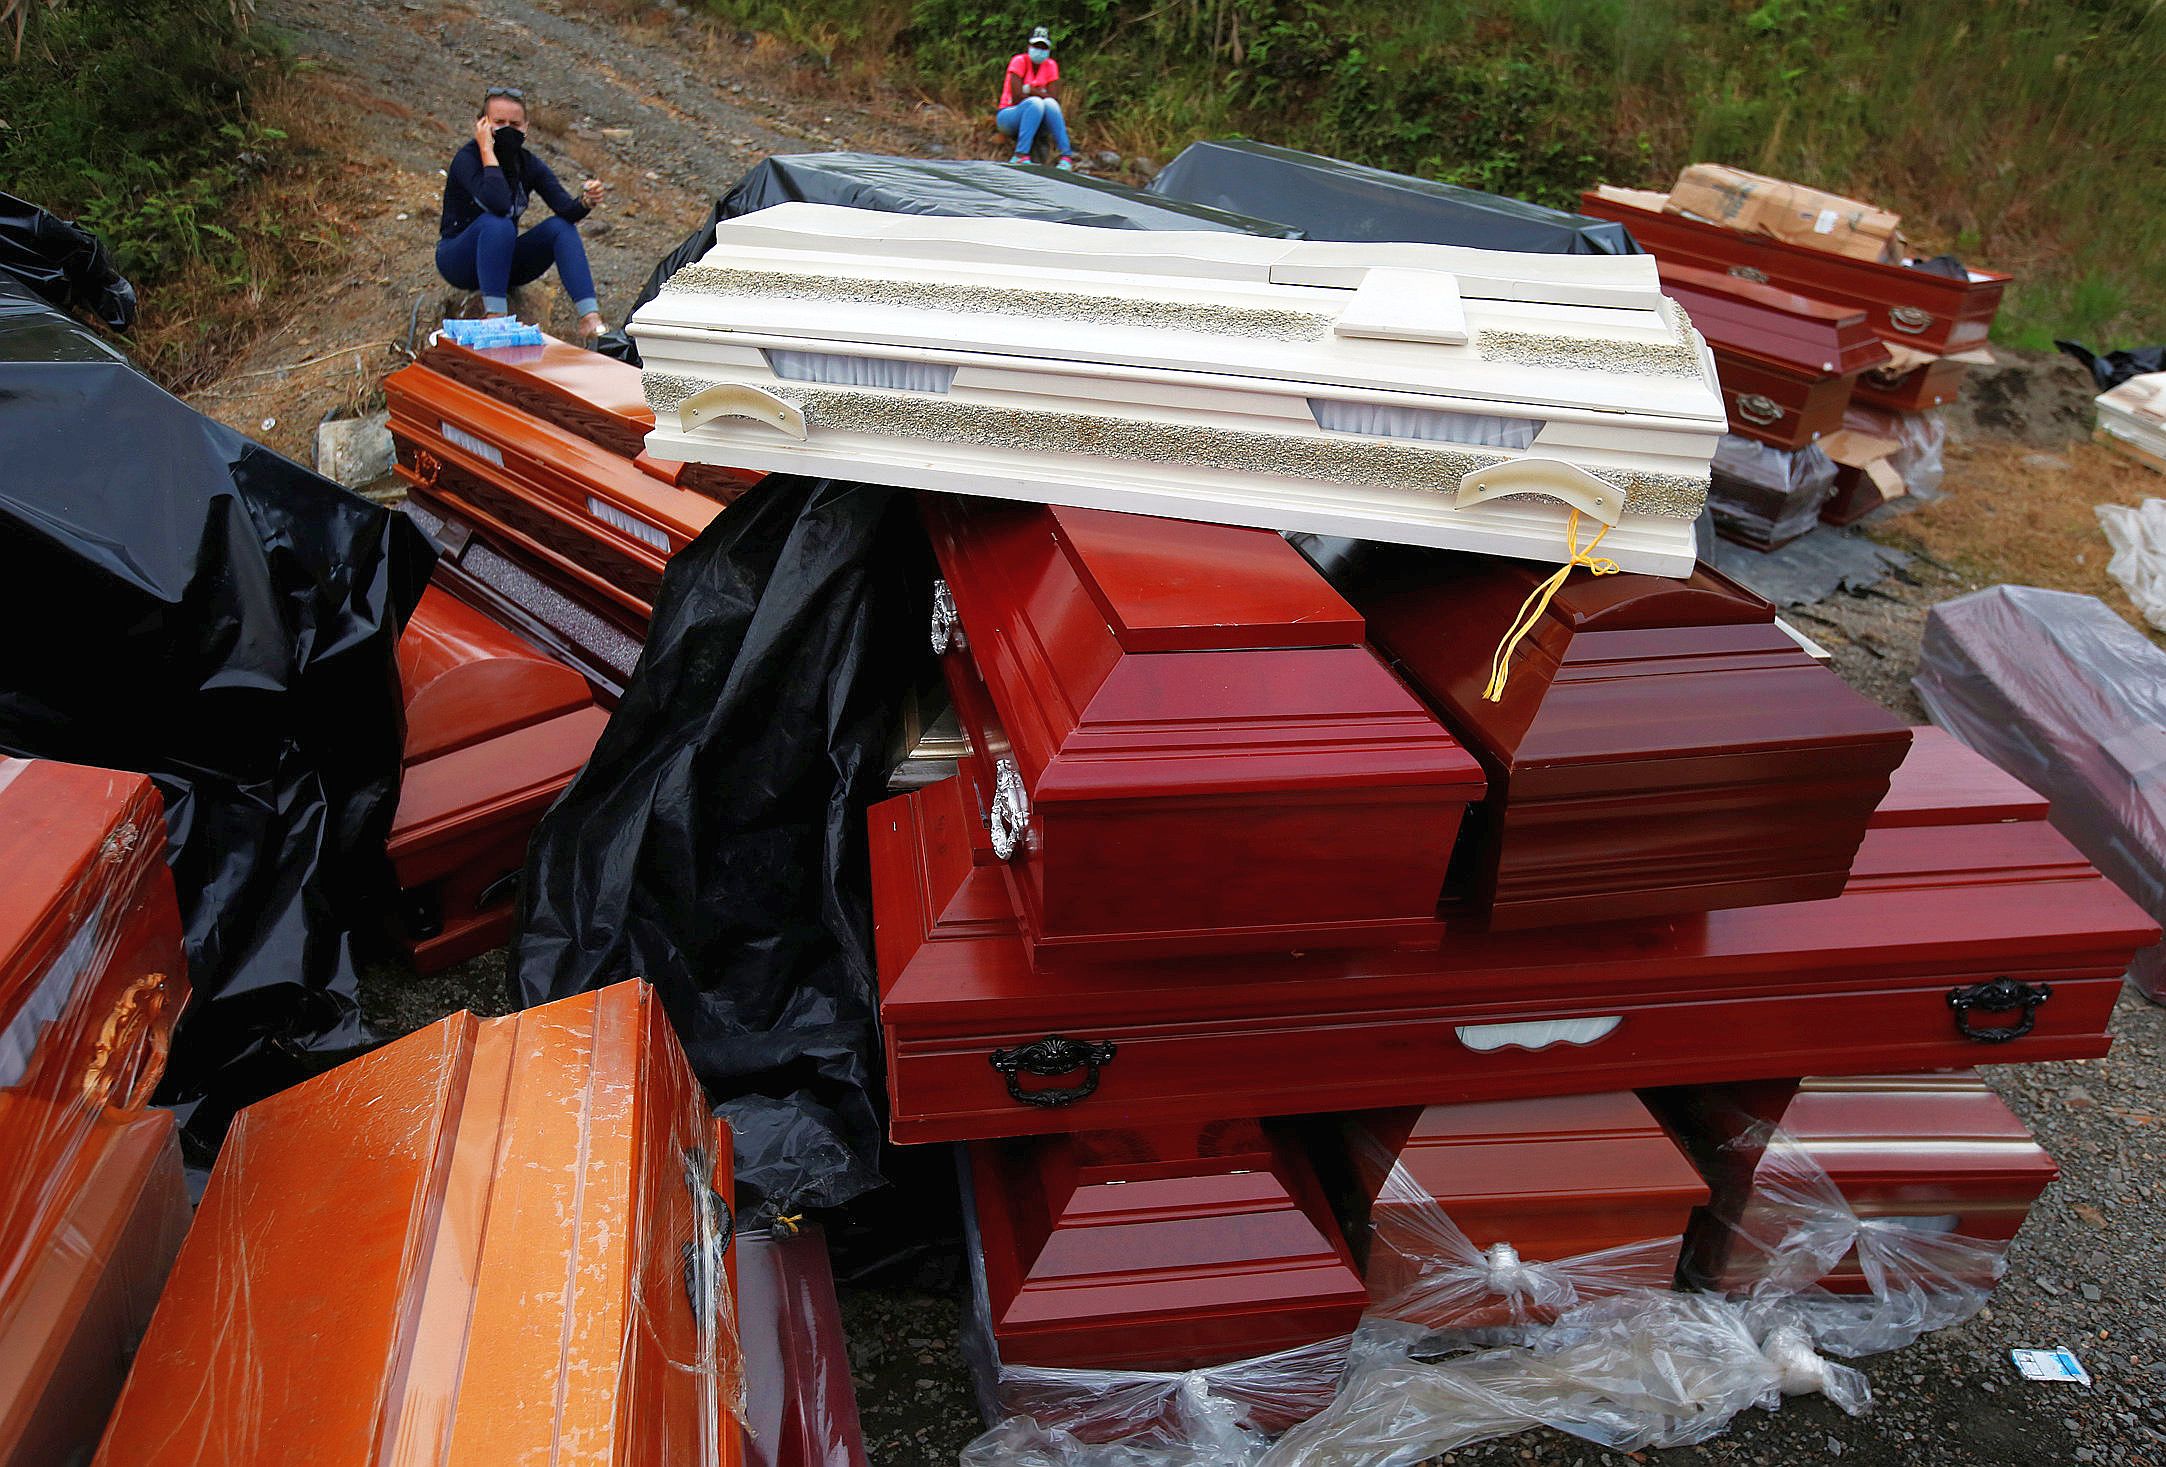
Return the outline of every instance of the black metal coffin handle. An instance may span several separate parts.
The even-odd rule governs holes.
[[[2051,987],[2045,983],[2032,984],[2005,977],[1991,981],[1952,989],[1946,997],[1957,1029],[1965,1038],[1982,1043],[2006,1043],[2024,1036],[2033,1030],[2036,1009],[2051,997]],[[1968,1022],[1973,1012],[1983,1015],[2021,1013],[2016,1024],[1977,1029]]]
[[[1074,1104],[1092,1095],[1098,1087],[1102,1070],[1115,1057],[1116,1045],[1111,1041],[1090,1041],[1050,1035],[1027,1045],[994,1051],[989,1058],[993,1068],[1003,1076],[1010,1097],[1021,1103],[1042,1108],[1056,1108]],[[1084,1071],[1081,1084],[1061,1088],[1027,1089],[1020,1083],[1022,1074],[1051,1079],[1079,1070]]]

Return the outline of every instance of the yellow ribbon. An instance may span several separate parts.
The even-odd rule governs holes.
[[[1513,623],[1493,657],[1491,674],[1483,695],[1484,701],[1500,702],[1508,679],[1511,659],[1519,644],[1536,626],[1554,595],[1562,586],[1575,566],[1584,566],[1595,576],[1617,573],[1622,568],[1612,559],[1595,557],[1593,553],[1611,528],[1606,523],[1583,549],[1576,544],[1580,512],[1575,508],[1570,514],[1567,527],[1568,560],[1551,576],[1545,579],[1524,601]]]
[[[801,1213],[800,1214],[778,1215],[775,1219],[775,1225],[785,1237],[794,1237],[798,1235],[803,1218]]]

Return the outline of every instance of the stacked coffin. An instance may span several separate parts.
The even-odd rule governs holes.
[[[876,806],[869,827],[891,1136],[897,1143],[964,1142],[987,1329],[1007,1364],[1181,1370],[1327,1337],[1436,1268],[1402,1220],[1447,1210],[1480,1278],[1624,1248],[1637,1286],[1668,1280],[1693,1213],[1716,1200],[1681,1139],[1631,1091],[2098,1055],[2128,955],[2156,929],[1979,761],[1945,740],[1923,743],[1807,657],[1760,598],[1695,565],[1681,529],[1724,419],[1709,355],[1640,259],[1535,259],[1449,249],[1161,236],[1142,243],[1051,226],[977,227],[785,207],[719,226],[716,254],[681,273],[634,321],[660,423],[649,446],[672,456],[860,476],[936,491],[919,499],[941,578],[931,597],[932,640],[968,746],[957,775]],[[1354,1148],[1303,1146],[1288,1118],[1395,1109],[1353,1120]],[[1292,544],[1255,525],[1350,533],[1399,545]]]
[[[188,1223],[188,1204],[173,1116],[145,1105],[162,1072],[172,1026],[188,992],[180,915],[165,860],[165,823],[160,798],[144,776],[47,762],[0,759],[0,866],[9,876],[0,896],[0,1154],[8,1162],[0,1183],[0,1461],[18,1467],[82,1460],[94,1447]]]

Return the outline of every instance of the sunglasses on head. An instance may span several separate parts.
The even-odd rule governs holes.
[[[485,101],[503,98],[521,102],[523,105],[524,95],[523,90],[515,87],[491,86],[485,91]]]

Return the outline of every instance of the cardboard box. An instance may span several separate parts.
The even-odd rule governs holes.
[[[1900,264],[1906,249],[1900,231],[1900,217],[1862,202],[1723,165],[1695,164],[1682,170],[1663,208],[1743,233],[1765,235],[1790,244],[1859,259]]]

